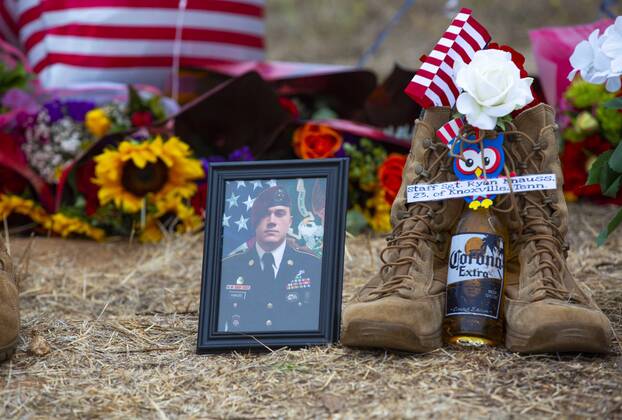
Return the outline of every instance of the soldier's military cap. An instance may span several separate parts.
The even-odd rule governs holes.
[[[267,214],[267,210],[271,207],[278,206],[282,206],[291,207],[291,200],[286,190],[280,186],[275,186],[265,190],[257,196],[251,209],[251,224],[256,227],[262,217],[263,217]]]

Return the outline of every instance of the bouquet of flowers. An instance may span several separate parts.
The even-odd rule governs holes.
[[[297,157],[304,159],[311,159],[348,156],[350,160],[349,187],[349,208],[347,217],[348,231],[357,233],[369,227],[376,232],[387,232],[391,230],[390,217],[390,209],[401,184],[402,174],[406,159],[404,154],[389,152],[387,146],[380,142],[375,142],[365,137],[351,136],[346,142],[340,133],[328,126],[319,123],[308,123],[300,127],[294,132],[292,146]]]
[[[175,137],[165,139],[157,136],[149,138],[129,138],[80,163],[67,181],[67,188],[71,190],[71,200],[65,200],[57,212],[49,214],[32,200],[17,195],[0,194],[0,218],[6,219],[12,215],[27,217],[36,228],[52,232],[64,237],[78,235],[100,240],[107,236],[138,236],[142,242],[158,242],[167,231],[187,232],[197,229],[202,223],[200,215],[190,203],[198,190],[197,181],[204,181],[205,173],[201,161],[192,157],[192,152],[186,143]]]
[[[62,170],[80,154],[96,141],[106,135],[149,125],[154,121],[165,118],[164,112],[157,96],[144,100],[132,86],[128,86],[129,101],[125,103],[115,101],[98,107],[94,101],[54,99],[43,104],[39,111],[33,114],[20,115],[15,128],[16,133],[22,140],[22,148],[29,164],[47,183],[56,183]]]
[[[570,111],[570,119],[564,132],[565,147],[564,154],[569,164],[580,164],[583,157],[584,163],[579,170],[587,167],[589,174],[585,177],[569,169],[571,181],[575,176],[574,185],[579,194],[585,192],[594,194],[600,192],[607,197],[614,198],[617,204],[621,203],[618,197],[622,180],[622,81],[622,17],[618,17],[614,24],[605,29],[603,34],[597,29],[577,45],[570,59],[573,69],[568,76],[571,81],[580,73],[581,79],[574,80],[564,96],[576,112],[576,117]],[[601,232],[597,240],[599,244],[604,242],[611,231],[617,228],[622,221],[621,209]],[[586,178],[587,184],[593,188],[584,188],[577,184]]]
[[[620,133],[622,133],[622,113],[608,106],[609,102],[617,96],[613,93],[608,92],[603,85],[592,84],[580,79],[575,79],[565,92],[560,105],[562,112],[560,122],[563,127],[562,136],[563,143],[561,155],[565,194],[568,201],[575,201],[582,196],[601,202],[622,204],[622,196],[612,189],[601,191],[600,183],[586,185],[589,170],[600,155],[614,148],[620,141]]]

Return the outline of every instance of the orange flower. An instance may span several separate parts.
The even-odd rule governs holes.
[[[338,132],[327,126],[315,124],[306,124],[296,130],[293,137],[293,144],[294,150],[297,156],[304,159],[326,158],[333,157],[337,151],[339,151],[343,143],[343,138]]]
[[[378,169],[378,177],[380,186],[385,192],[385,198],[389,204],[392,204],[397,195],[402,182],[402,175],[406,161],[406,156],[398,153],[391,153]]]

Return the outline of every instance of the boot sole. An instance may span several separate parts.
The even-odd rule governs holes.
[[[1,363],[8,360],[12,357],[15,352],[17,345],[17,339],[15,339],[14,342],[2,348],[0,348],[0,363]]]
[[[533,335],[522,335],[516,332],[507,331],[505,344],[507,349],[514,352],[525,353],[571,352],[604,353],[609,353],[610,349],[610,341],[605,332],[597,328],[577,328],[576,326],[570,327],[555,325],[551,325],[538,329]]]
[[[441,330],[434,334],[426,336],[419,336],[410,328],[405,325],[372,321],[352,321],[344,331],[342,338],[342,344],[354,347],[377,348],[382,348],[421,353],[433,350],[442,346],[442,339]]]

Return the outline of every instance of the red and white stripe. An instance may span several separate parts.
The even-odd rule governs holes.
[[[459,93],[454,81],[453,68],[456,61],[461,60],[465,63],[469,63],[476,51],[483,49],[491,39],[486,29],[471,16],[471,9],[462,8],[429,55],[425,58],[420,68],[405,90],[409,96],[424,108],[428,108],[432,106],[453,106]]]
[[[465,125],[464,118],[456,118],[444,124],[441,128],[436,131],[436,136],[446,145],[451,148],[455,139],[458,135],[461,128]]]
[[[58,87],[77,82],[102,81],[151,84],[162,87],[169,81],[177,49],[180,67],[208,67],[212,65],[264,59],[264,0],[18,0],[16,14],[19,39],[31,66],[40,76],[42,84],[47,87]],[[0,0],[6,4],[16,0]]]
[[[8,42],[14,46],[18,45],[17,15],[17,0],[0,0],[0,40]]]

